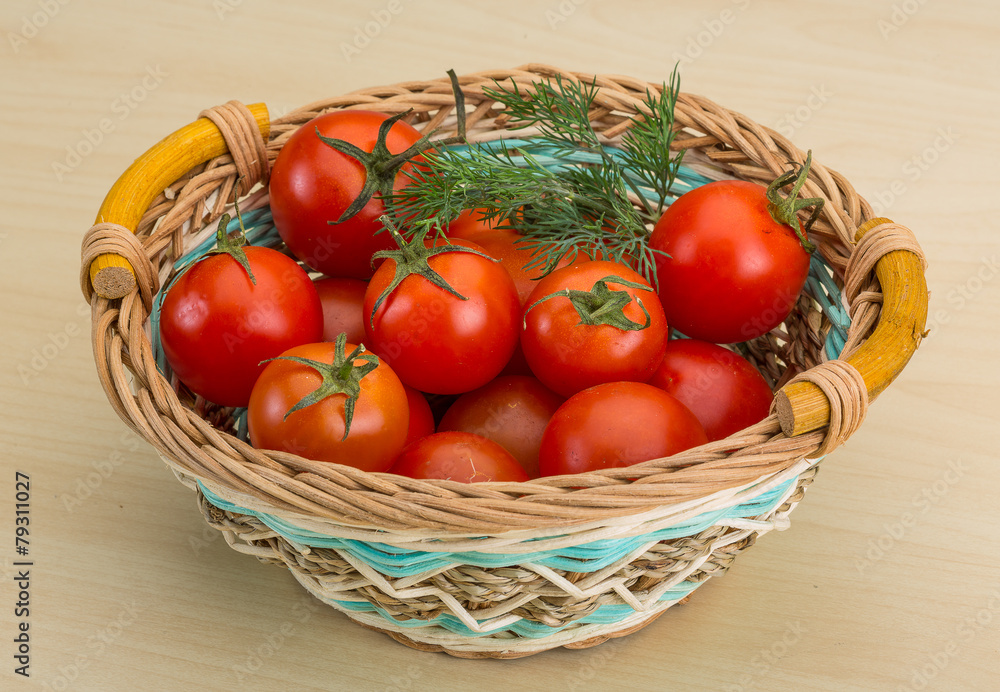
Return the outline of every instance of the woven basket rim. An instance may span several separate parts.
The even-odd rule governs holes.
[[[520,483],[463,484],[444,480],[420,481],[383,473],[377,474],[278,452],[262,452],[217,429],[185,406],[155,368],[149,349],[148,314],[141,289],[115,303],[92,294],[95,357],[108,398],[126,423],[195,477],[223,484],[273,504],[277,513],[294,508],[354,525],[379,525],[380,517],[428,517],[451,513],[451,521],[485,517],[502,531],[504,513],[542,528],[571,525],[639,512],[666,503],[695,499],[715,490],[771,475],[822,449],[827,436],[821,430],[792,438],[782,436],[775,413],[761,423],[725,439],[660,460],[650,460],[625,469],[608,469],[582,475],[548,477]],[[684,128],[682,142],[708,152],[708,159],[741,178],[760,181],[778,175],[791,161],[804,162],[805,153],[779,134],[705,98],[684,92],[678,97],[677,118]],[[454,104],[448,78],[358,90],[346,95],[311,103],[271,121],[266,153],[272,160],[290,133],[319,113],[342,108],[362,108],[392,112],[414,108],[414,125],[433,128],[445,123]],[[640,111],[643,93],[658,86],[630,77],[569,72],[542,65],[528,65],[512,70],[498,70],[459,77],[470,109],[470,134],[484,129],[490,113],[481,91],[496,79],[513,78],[523,85],[558,74],[568,79],[594,81],[598,87],[595,112],[607,131],[621,122],[621,114]],[[148,262],[160,261],[174,238],[162,233],[164,217],[176,211],[178,193],[197,200],[190,215],[200,225],[220,215],[238,172],[233,155],[218,156],[153,201],[139,230]],[[826,198],[827,204],[815,231],[821,250],[840,281],[849,268],[856,228],[872,217],[871,208],[843,176],[814,162],[804,194]],[[250,195],[243,208],[266,201],[266,190]],[[879,282],[868,267],[861,283],[877,288]],[[860,322],[869,335],[879,322],[875,319]],[[128,385],[125,369],[136,379],[135,394]],[[215,192],[214,208],[206,201]]]

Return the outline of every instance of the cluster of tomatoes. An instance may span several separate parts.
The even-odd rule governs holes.
[[[366,154],[378,149],[384,114],[346,110],[321,116],[296,132],[283,147],[272,169],[269,192],[274,222],[291,256],[273,249],[246,246],[206,256],[172,283],[160,309],[161,344],[173,371],[191,391],[221,406],[246,407],[250,438],[255,447],[419,478],[448,478],[461,481],[511,481],[634,464],[725,437],[766,417],[773,394],[758,370],[723,344],[749,340],[779,325],[793,307],[808,273],[809,257],[795,229],[772,218],[763,186],[735,181],[708,184],[679,197],[664,214],[648,241],[657,253],[658,290],[626,263],[568,257],[550,274],[527,268],[533,257],[515,229],[485,222],[479,209],[466,212],[449,226],[446,238],[404,240],[399,233],[383,231],[384,204],[377,193],[351,218],[334,224],[363,192],[369,172],[358,158],[331,147],[317,135],[346,142]],[[387,155],[400,153],[421,137],[409,124],[394,122],[383,140]],[[692,338],[672,339],[668,325]],[[326,276],[313,281],[302,265]],[[408,178],[400,172],[394,184],[402,188]]]

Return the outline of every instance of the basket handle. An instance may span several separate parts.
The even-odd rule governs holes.
[[[199,117],[196,121],[170,134],[135,160],[116,182],[105,197],[94,224],[108,223],[123,227],[134,233],[143,215],[157,195],[194,167],[230,151],[220,128],[207,117]],[[136,288],[136,273],[129,261],[119,254],[104,253],[93,259],[89,267],[90,285],[97,294],[106,299],[123,298]],[[270,130],[270,117],[265,103],[247,105],[264,142],[268,141]]]
[[[883,293],[881,313],[877,325],[868,339],[844,360],[856,369],[863,379],[870,400],[875,399],[901,372],[917,348],[924,334],[928,308],[928,293],[924,270],[923,258],[912,249],[894,249],[882,256],[875,265],[875,272]],[[830,424],[831,402],[816,384],[805,380],[788,383],[775,396],[775,407],[782,430],[786,436],[792,437],[823,428]],[[892,223],[888,218],[874,218],[861,225],[855,236],[856,243],[876,227]]]

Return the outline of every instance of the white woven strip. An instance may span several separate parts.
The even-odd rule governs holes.
[[[337,538],[374,542],[428,552],[450,552],[473,551],[481,553],[508,554],[549,551],[599,540],[632,537],[676,525],[706,512],[722,509],[746,502],[799,475],[817,461],[802,459],[790,468],[741,487],[721,491],[697,500],[654,509],[645,513],[608,519],[572,527],[513,531],[494,536],[468,540],[480,534],[444,535],[440,531],[428,530],[400,531],[347,527],[333,522],[275,509],[254,498],[208,482],[205,486],[226,501],[245,508],[277,516],[306,530]],[[164,455],[164,460],[185,484],[193,487],[192,479]]]
[[[346,610],[331,603],[333,607],[343,612],[351,619],[378,629],[400,633],[417,642],[440,646],[455,651],[470,651],[513,652],[524,653],[540,651],[629,629],[655,616],[679,601],[664,601],[651,611],[637,613],[617,623],[576,625],[572,624],[548,637],[534,639],[511,636],[505,637],[472,637],[456,634],[438,626],[409,628],[387,621],[376,614]]]

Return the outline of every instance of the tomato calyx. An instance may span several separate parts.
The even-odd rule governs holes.
[[[204,257],[219,254],[227,254],[237,261],[247,274],[253,285],[256,285],[256,280],[243,247],[247,243],[246,236],[246,231],[241,214],[239,210],[237,197],[234,196],[234,207],[240,230],[234,237],[230,237],[226,229],[232,218],[227,212],[220,219],[216,234],[217,240],[216,248],[206,253]],[[240,184],[242,178],[238,177],[234,185],[234,195]]]
[[[767,210],[776,222],[787,225],[793,229],[806,251],[810,253],[815,252],[816,246],[807,239],[806,235],[822,210],[825,201],[821,198],[811,198],[799,199],[798,194],[807,179],[811,163],[811,150],[809,150],[804,166],[794,163],[792,169],[781,175],[767,187],[766,196],[769,202]],[[800,229],[796,213],[809,207],[813,207],[810,216]],[[787,196],[781,196],[780,188],[793,183],[793,187]]]
[[[581,318],[579,325],[608,325],[624,331],[643,331],[651,325],[651,314],[636,295],[635,300],[645,315],[645,324],[632,320],[624,315],[624,309],[634,298],[625,290],[611,290],[606,283],[610,282],[627,287],[652,292],[652,288],[644,284],[629,281],[617,276],[609,275],[596,281],[589,292],[575,289],[564,289],[553,293],[538,300],[525,310],[525,315],[542,302],[558,297],[567,297]]]
[[[427,246],[424,241],[429,229],[425,227],[422,231],[417,231],[409,241],[405,240],[386,214],[379,219],[393,236],[399,246],[398,250],[385,250],[374,253],[373,261],[381,258],[392,259],[395,264],[395,273],[393,279],[375,301],[370,318],[370,323],[373,328],[375,313],[384,302],[409,275],[418,275],[463,301],[469,299],[460,294],[436,271],[429,264],[429,258],[445,253],[456,252],[475,254],[495,263],[500,261],[483,252],[470,247],[448,244]]]
[[[366,354],[364,345],[358,345],[349,355],[345,355],[346,345],[346,335],[342,333],[336,337],[333,364],[294,356],[281,356],[263,361],[262,363],[274,360],[286,360],[310,367],[322,376],[322,383],[309,394],[304,397],[284,414],[283,420],[287,420],[291,414],[321,401],[333,395],[342,394],[346,396],[344,406],[345,432],[342,440],[346,440],[349,434],[356,403],[361,391],[361,380],[380,365],[376,355]],[[364,365],[354,365],[357,359],[365,361]]]
[[[413,109],[408,109],[389,118],[380,125],[372,152],[366,152],[359,147],[344,140],[326,137],[316,128],[316,134],[323,143],[337,151],[355,159],[364,166],[366,174],[364,184],[358,195],[337,220],[327,222],[334,225],[346,222],[363,209],[377,192],[383,200],[392,200],[396,176],[406,163],[431,147],[466,142],[466,119],[464,95],[459,86],[457,76],[453,70],[448,70],[454,95],[458,135],[436,142],[431,142],[430,137],[435,132],[428,132],[400,154],[392,154],[387,145],[387,138],[392,127],[398,121],[412,113]]]

